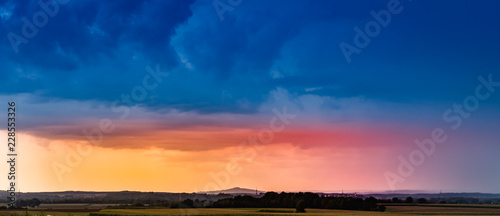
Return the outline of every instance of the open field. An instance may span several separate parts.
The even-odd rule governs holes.
[[[286,216],[321,216],[325,215],[340,216],[354,216],[385,215],[389,216],[410,215],[500,215],[500,205],[477,205],[449,204],[397,205],[388,205],[386,212],[351,211],[347,210],[311,209],[306,209],[307,213],[293,213],[295,209],[286,209],[274,208],[270,209],[256,208],[214,208],[192,209],[105,209],[99,210],[99,208],[105,208],[105,204],[94,205],[82,204],[55,204],[51,205],[44,205],[43,208],[31,209],[27,211],[16,211],[8,210],[0,211],[0,215],[11,216],[92,216],[143,215],[202,215],[223,216],[238,215],[273,216],[277,215]]]
[[[500,208],[496,207],[495,208],[474,207],[468,206],[464,207],[464,205],[442,207],[440,206],[434,206],[416,205],[414,206],[388,206],[386,212],[377,212],[341,210],[315,209],[306,209],[307,213],[290,213],[295,209],[271,209],[275,212],[268,211],[263,212],[260,208],[235,209],[170,209],[115,209],[101,210],[98,214],[139,215],[218,215],[258,215],[262,216],[273,215],[300,215],[304,216],[323,215],[346,215],[350,216],[381,215],[388,215],[392,216],[405,215],[500,215]]]
[[[191,215],[222,215],[226,216],[235,215],[275,216],[275,215],[290,216],[292,215],[297,216],[330,215],[347,215],[351,216],[382,215],[386,215],[382,212],[371,212],[359,211],[339,210],[317,209],[307,209],[305,213],[289,213],[294,211],[294,209],[282,209],[274,208],[270,209],[254,208],[225,208],[223,209],[143,209],[145,210],[137,209],[115,209],[103,210],[99,212],[99,215],[105,215],[109,214],[112,215],[116,214],[121,215]]]
[[[113,206],[117,204],[42,204],[36,208],[49,209],[103,209],[107,207],[105,206]]]

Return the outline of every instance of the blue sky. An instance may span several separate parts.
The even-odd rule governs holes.
[[[37,27],[33,37],[23,36],[24,18],[30,21],[44,10],[36,1],[0,0],[0,73],[0,97],[6,100],[13,98],[26,103],[24,129],[31,135],[48,139],[83,139],[80,130],[97,124],[99,118],[119,118],[112,110],[114,106],[127,105],[121,99],[123,95],[130,95],[134,88],[141,85],[145,76],[150,76],[147,66],[168,74],[156,88],[147,91],[145,99],[132,102],[135,108],[129,118],[120,123],[121,129],[109,136],[118,139],[126,134],[134,133],[133,124],[144,125],[136,136],[145,136],[151,131],[207,130],[258,129],[272,116],[272,109],[286,105],[300,117],[290,131],[314,131],[320,128],[329,128],[321,133],[333,134],[352,129],[355,136],[364,138],[356,146],[374,146],[391,152],[392,163],[397,163],[397,154],[407,154],[413,147],[409,144],[417,137],[427,136],[434,127],[450,127],[441,117],[445,111],[474,92],[480,76],[500,81],[499,40],[500,2],[492,0],[472,1],[433,1],[405,0],[363,1],[359,0],[285,1],[227,1],[223,0],[143,1],[57,1],[57,12],[47,15],[47,24]],[[427,171],[414,179],[424,179],[443,169],[457,169],[450,179],[460,179],[449,190],[459,190],[464,184],[472,190],[500,190],[493,182],[477,185],[473,184],[474,169],[458,169],[459,156],[477,148],[477,153],[469,155],[473,165],[488,167],[490,171],[481,178],[499,180],[496,155],[500,149],[496,130],[500,116],[500,96],[493,94],[483,102],[453,140],[458,144],[439,152],[443,158],[433,160]],[[343,42],[353,45],[356,34],[354,27],[362,29],[375,18],[370,13],[388,9],[388,4],[399,4],[400,13],[391,15],[391,19],[360,53],[350,55],[351,62],[347,61],[339,45]],[[200,144],[190,147],[156,139],[154,147],[189,151],[226,148],[239,139],[236,135],[223,144],[209,146]],[[331,137],[319,141],[312,138],[297,142],[291,138],[284,141],[304,149],[334,145]],[[370,143],[371,131],[389,130],[398,140],[389,141],[376,136]],[[103,143],[108,148],[138,148],[133,144],[115,142]],[[12,34],[26,38],[27,42],[12,46]],[[401,187],[415,189],[426,189],[415,181]],[[213,6],[222,4],[230,9],[221,13]],[[394,169],[387,162],[380,170]],[[450,180],[443,179],[440,184],[444,188]],[[400,146],[399,151],[389,146]],[[180,135],[179,140],[188,139]]]
[[[328,96],[343,97],[362,96],[396,102],[410,99],[424,101],[453,99],[453,95],[461,96],[465,93],[462,87],[468,85],[476,76],[498,68],[495,57],[500,44],[497,39],[500,34],[496,26],[498,3],[489,0],[478,4],[470,2],[416,2],[401,1],[402,12],[392,16],[391,21],[360,54],[353,54],[351,64],[347,64],[338,45],[344,41],[351,44],[355,33],[352,27],[363,26],[373,19],[369,11],[386,9],[387,1],[366,3],[361,1],[291,1],[286,3],[275,1],[264,3],[257,1],[244,1],[233,10],[224,12],[225,19],[220,21],[211,1],[140,1],[124,2],[75,1],[61,7],[60,12],[27,43],[19,45],[19,53],[14,53],[8,39],[2,40],[2,69],[5,73],[3,93],[25,92],[53,98],[114,100],[116,95],[127,90],[145,72],[140,69],[146,64],[159,64],[170,71],[173,82],[159,87],[157,100],[146,102],[148,106],[170,106],[207,112],[253,112],[273,88],[282,87],[298,94],[305,94],[305,89],[322,88],[310,93]],[[22,17],[28,17],[40,10],[35,1],[24,2],[22,7],[16,1],[4,1],[1,5],[13,15],[3,17],[1,29],[4,34],[11,32],[21,35]],[[192,70],[185,68],[180,56],[194,66]],[[223,91],[232,97],[224,99],[225,105],[220,105]],[[248,108],[235,102],[242,99],[248,101]],[[21,76],[7,72],[22,69]],[[182,98],[175,92],[183,92]],[[179,105],[186,103],[194,104],[189,106]]]

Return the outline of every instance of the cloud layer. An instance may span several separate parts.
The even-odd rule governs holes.
[[[271,150],[262,151],[258,164],[249,164],[248,172],[256,175],[282,171],[289,179],[294,176],[288,164],[304,172],[308,167],[299,165],[302,158],[311,166],[318,166],[314,173],[327,173],[332,170],[333,175],[319,174],[329,181],[336,175],[345,176],[347,180],[337,181],[353,187],[363,185],[360,172],[376,159],[377,167],[370,171],[380,184],[384,170],[393,170],[397,165],[399,155],[408,155],[415,147],[414,140],[427,138],[434,127],[450,128],[449,122],[443,121],[443,113],[475,92],[479,76],[500,80],[498,56],[500,32],[498,26],[500,2],[492,0],[475,3],[469,2],[377,1],[242,1],[219,15],[212,0],[77,1],[49,0],[30,0],[24,1],[0,0],[0,86],[0,101],[15,100],[19,105],[19,128],[26,136],[33,137],[33,145],[46,152],[43,159],[47,164],[54,146],[61,149],[90,142],[82,131],[96,130],[103,119],[110,120],[116,128],[113,132],[104,134],[97,151],[123,160],[135,152],[158,152],[160,160],[179,153],[184,156],[168,162],[179,170],[189,167],[197,168],[185,171],[190,178],[197,178],[200,157],[206,156],[214,170],[238,149],[238,145],[267,128],[276,116],[274,108],[282,112],[285,108],[296,117],[267,144]],[[435,157],[426,160],[425,170],[404,186],[411,188],[421,187],[416,180],[429,180],[442,170],[455,169],[441,181],[458,178],[453,188],[460,189],[461,184],[480,190],[479,186],[472,184],[475,172],[471,167],[457,168],[464,157],[475,165],[495,170],[495,157],[490,153],[498,150],[498,136],[494,129],[499,119],[500,98],[494,91],[489,99],[480,102],[478,110],[464,120],[459,132],[449,134],[451,141],[437,148]],[[347,61],[339,46],[343,42],[355,45],[357,27],[366,31],[366,24],[376,21],[372,14],[386,9],[391,2],[399,3],[402,12],[391,15],[390,22],[369,38],[370,42]],[[328,184],[323,182],[302,179],[288,188],[297,188],[299,184]],[[26,39],[13,47],[12,34]],[[490,179],[499,179],[498,172],[483,174]],[[239,181],[252,184],[250,173]],[[344,171],[340,163],[347,160],[349,166]],[[277,188],[277,181],[264,187]],[[497,185],[488,182],[489,187],[499,190]],[[74,180],[83,173],[75,170]],[[38,26],[34,33],[30,25]]]

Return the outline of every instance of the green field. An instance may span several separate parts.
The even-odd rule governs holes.
[[[11,216],[114,216],[123,215],[127,216],[150,215],[209,215],[216,216],[245,215],[274,216],[278,215],[285,216],[309,216],[320,215],[357,216],[380,215],[394,216],[403,215],[496,215],[500,215],[500,205],[457,205],[449,204],[407,205],[390,205],[385,212],[354,211],[344,210],[312,209],[306,209],[307,213],[293,213],[295,209],[286,209],[274,208],[270,209],[256,208],[214,208],[192,209],[103,209],[107,204],[92,205],[86,204],[53,204],[49,205],[43,205],[36,209],[31,209],[28,211],[14,211],[8,210],[4,211],[0,211],[0,215]]]
[[[42,204],[36,208],[47,209],[103,209],[107,206],[113,206],[117,204]]]

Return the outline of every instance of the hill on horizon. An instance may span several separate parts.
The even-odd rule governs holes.
[[[236,187],[232,188],[223,190],[211,191],[201,191],[196,193],[213,194],[247,194],[256,195],[267,192],[265,191],[259,191],[256,189],[251,189]]]

